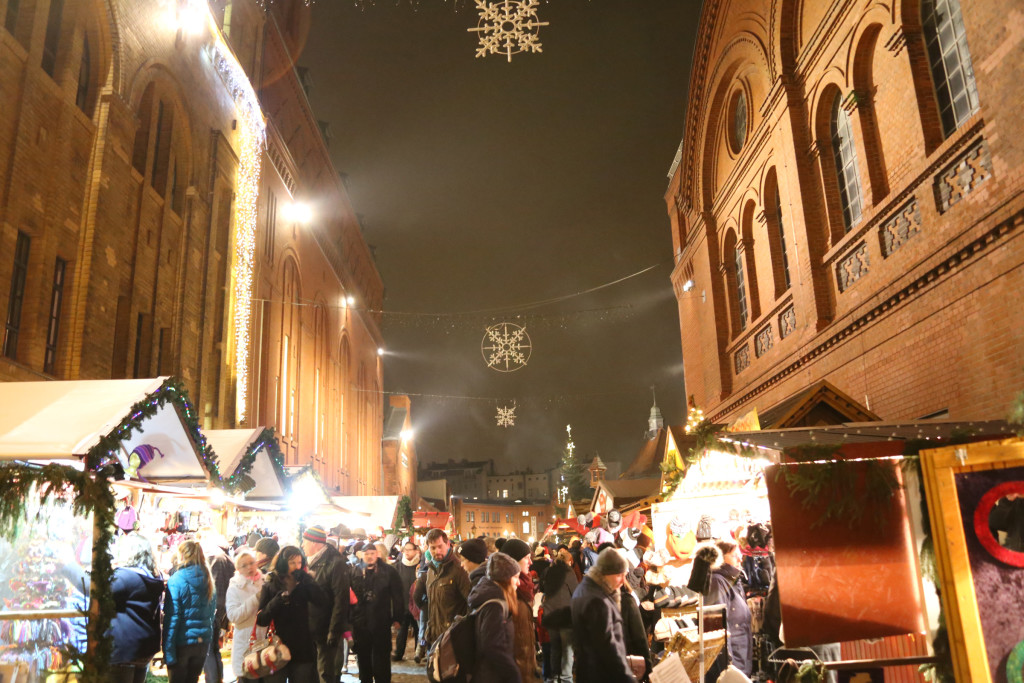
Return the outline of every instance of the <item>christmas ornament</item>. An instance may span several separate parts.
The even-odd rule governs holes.
[[[491,326],[487,328],[481,343],[481,350],[488,367],[500,372],[512,372],[520,369],[526,365],[532,351],[531,341],[524,326],[520,326],[513,323],[503,322]]]
[[[477,27],[467,30],[479,33],[479,45],[475,57],[485,57],[489,54],[505,54],[509,63],[513,54],[528,52],[538,53],[542,51],[538,36],[539,28],[549,24],[538,20],[537,11],[539,0],[502,0],[495,2],[484,0],[475,0],[480,17]]]
[[[516,406],[514,405],[510,407],[498,407],[496,416],[497,426],[506,427],[514,426],[515,422],[515,414]]]

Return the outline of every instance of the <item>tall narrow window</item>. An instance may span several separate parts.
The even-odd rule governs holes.
[[[276,227],[277,209],[277,199],[274,191],[268,191],[267,214],[264,252],[268,261],[272,262],[274,258],[274,247]]]
[[[921,5],[922,23],[931,74],[936,93],[944,135],[948,137],[973,114],[978,110],[979,100],[960,7],[959,0],[924,0]]]
[[[90,85],[91,63],[91,58],[88,34],[83,35],[82,53],[79,68],[77,91],[76,92],[76,105],[82,112],[87,113],[89,90]]]
[[[158,103],[156,136],[153,151],[153,162],[151,168],[151,185],[163,197],[167,190],[167,179],[171,142],[171,135],[173,123],[173,113],[167,112],[163,100]]]
[[[3,353],[7,358],[17,359],[17,350],[28,265],[31,239],[26,233],[19,231],[16,244],[7,315]]]
[[[288,365],[290,351],[289,346],[290,339],[288,335],[284,335],[282,342],[281,380],[280,384],[281,388],[280,394],[281,402],[281,408],[280,412],[281,416],[280,428],[282,436],[289,436],[290,418],[288,410],[290,393],[289,368]]]
[[[44,372],[52,374],[54,370],[57,352],[65,276],[66,270],[66,262],[58,257],[55,262],[48,326],[46,347],[44,361]]]
[[[849,231],[861,218],[862,206],[860,182],[857,166],[856,154],[850,117],[841,104],[841,95],[837,93],[833,104],[830,123],[830,131],[845,230]]]
[[[748,315],[747,296],[746,298],[743,256],[742,252],[738,246],[734,252],[734,258],[736,278],[737,298],[737,306],[739,317],[739,325],[741,330],[746,328]]]
[[[44,41],[41,66],[47,74],[53,77],[56,65],[58,49],[60,38],[64,4],[64,0],[51,0]]]
[[[781,200],[778,188],[776,186],[775,195],[775,212],[776,224],[778,232],[785,286],[788,291],[791,287],[791,280],[786,243]]]
[[[314,369],[314,428],[316,432],[314,439],[314,458],[320,458],[322,450],[321,406],[320,399],[320,368]]]
[[[5,18],[5,27],[7,31],[13,35],[16,33],[19,16],[20,0],[8,0]]]

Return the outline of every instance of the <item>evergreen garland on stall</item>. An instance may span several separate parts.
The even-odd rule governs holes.
[[[111,481],[124,476],[117,455],[123,443],[161,408],[171,402],[177,408],[210,476],[211,482],[224,487],[216,457],[201,432],[184,386],[176,378],[169,378],[160,387],[130,408],[128,415],[109,433],[101,436],[85,455],[83,471],[57,464],[36,466],[17,463],[0,467],[0,534],[13,539],[19,523],[26,518],[26,499],[36,486],[42,501],[69,504],[76,515],[93,515],[95,532],[92,553],[90,604],[87,628],[88,645],[86,653],[69,653],[69,660],[81,663],[82,672],[77,677],[83,683],[107,683],[112,644],[107,636],[115,611],[111,589],[113,574],[110,551],[115,529],[115,502],[111,488]]]
[[[277,440],[274,428],[270,427],[263,429],[259,435],[250,445],[242,457],[234,472],[222,481],[225,491],[234,495],[246,494],[253,489],[256,485],[250,474],[258,453],[265,448],[268,452],[275,470],[284,484],[286,495],[290,487],[290,481],[284,469],[285,458]]]

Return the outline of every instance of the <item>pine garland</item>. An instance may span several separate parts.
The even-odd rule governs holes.
[[[290,481],[284,469],[284,456],[281,450],[273,428],[264,428],[257,438],[252,442],[240,461],[234,472],[226,478],[222,480],[225,491],[233,495],[249,493],[256,485],[250,474],[256,458],[261,449],[266,448],[271,457],[271,461],[275,470],[284,484],[286,495],[290,487]]]

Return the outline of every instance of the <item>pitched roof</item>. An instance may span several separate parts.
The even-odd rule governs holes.
[[[656,477],[661,478],[661,464],[665,457],[669,431],[678,449],[687,450],[693,445],[695,438],[686,434],[685,429],[682,425],[672,425],[659,429],[655,438],[644,442],[636,456],[619,478],[620,480]]]
[[[880,421],[880,417],[859,403],[826,380],[821,380],[783,400],[759,414],[760,429],[775,429],[797,427],[810,427],[833,424]]]

